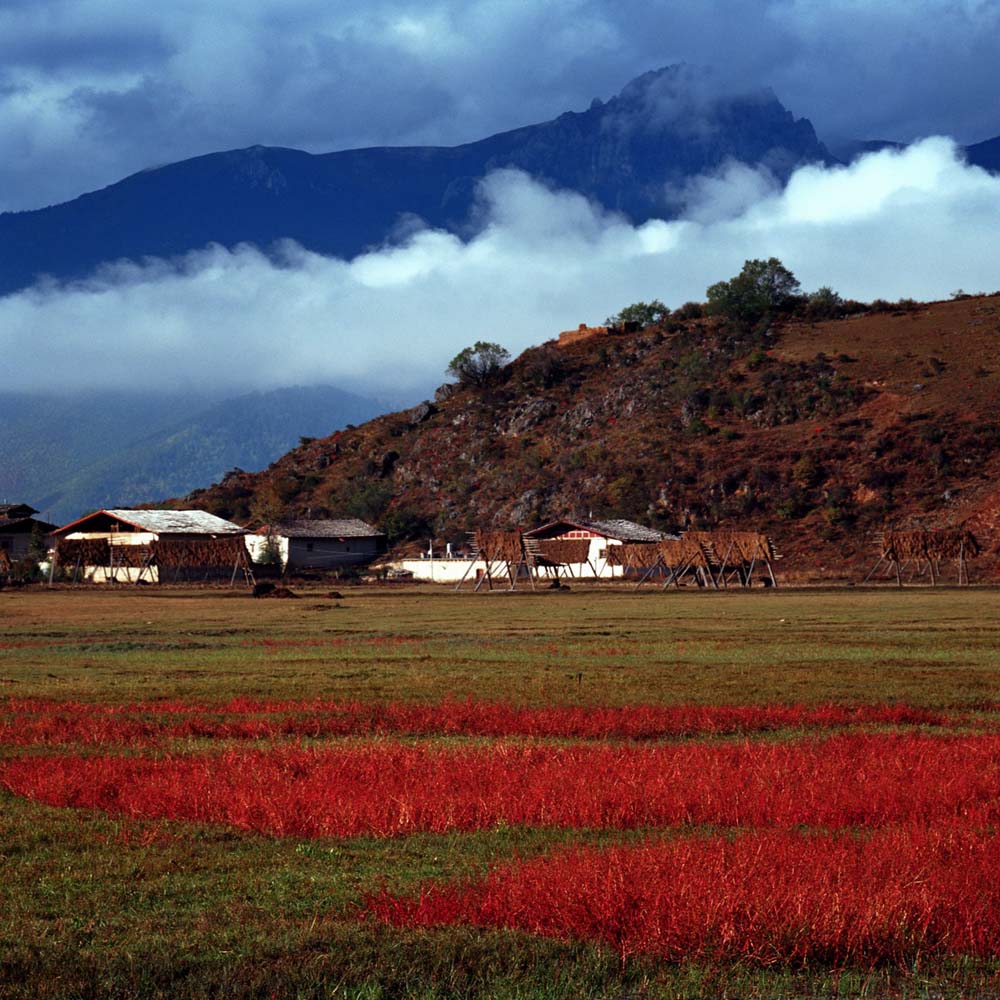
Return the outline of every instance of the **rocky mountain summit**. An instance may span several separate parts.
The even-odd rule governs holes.
[[[781,181],[800,163],[834,161],[806,119],[796,119],[769,90],[736,96],[713,90],[705,74],[680,65],[641,75],[606,103],[596,99],[588,109],[456,147],[368,148],[314,155],[298,150],[260,146],[210,154],[139,173],[67,203],[39,210],[0,215],[0,295],[25,287],[43,275],[62,280],[84,278],[103,263],[119,259],[170,258],[216,243],[229,247],[245,242],[280,254],[277,243],[288,238],[317,253],[349,258],[412,228],[414,221],[469,236],[480,222],[475,211],[477,184],[494,169],[519,169],[547,184],[583,193],[608,209],[623,213],[636,222],[675,215],[679,206],[671,194],[688,180],[731,161],[766,167]]]

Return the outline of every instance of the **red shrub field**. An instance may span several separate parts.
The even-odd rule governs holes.
[[[392,733],[422,735],[646,740],[692,736],[753,734],[784,729],[829,729],[860,725],[925,726],[943,727],[966,721],[963,715],[904,705],[760,705],[740,706],[704,705],[605,707],[520,707],[502,703],[467,700],[428,704],[396,703],[261,701],[238,699],[214,706],[180,702],[150,702],[113,706],[12,699],[0,706],[0,744],[21,746],[66,744],[149,746],[172,739],[199,738],[247,740],[285,738],[317,738]]]
[[[833,965],[913,964],[917,959],[961,955],[990,959],[1000,957],[1000,836],[956,828],[933,831],[917,827],[894,827],[865,836],[774,831],[680,839],[599,850],[583,848],[494,868],[485,878],[463,884],[430,885],[415,898],[396,898],[384,892],[369,899],[368,912],[386,923],[410,926],[461,924],[519,929],[541,935],[596,940],[612,945],[623,957],[642,952],[671,960],[694,959],[747,961],[764,965],[822,963]]]
[[[896,823],[995,822],[1000,814],[1000,735],[847,734],[790,741],[637,745],[507,743],[454,748],[380,740],[330,748],[231,749],[219,754],[148,756],[26,755],[0,763],[0,783],[13,793],[53,805],[97,809],[124,815],[217,823],[276,836],[316,837],[393,836],[419,831],[470,831],[503,825],[566,828],[629,828],[701,824],[741,827],[870,827]]]
[[[461,882],[431,882],[412,897],[376,892],[357,909],[362,919],[407,926],[472,925],[599,942],[621,953],[770,965],[915,963],[923,956],[1000,959],[1000,740],[979,716],[892,705],[585,707],[524,708],[500,703],[457,701],[429,704],[233,700],[225,703],[150,702],[116,706],[12,699],[0,706],[0,743],[15,751],[0,760],[0,788],[38,802],[132,818],[216,824],[273,837],[315,838],[398,837],[420,832],[444,834],[520,827],[644,831],[641,844],[577,848],[497,864],[484,875]],[[255,748],[229,744],[213,752],[176,752],[170,739],[273,740]],[[341,743],[302,746],[302,738],[341,738]],[[473,738],[443,744],[440,735]]]

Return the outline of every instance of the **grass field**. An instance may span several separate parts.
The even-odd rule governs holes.
[[[564,997],[1000,995],[1000,957],[980,924],[994,918],[989,890],[975,889],[979,910],[928,895],[936,877],[946,887],[959,845],[973,859],[961,871],[991,880],[1000,792],[1000,595],[992,590],[832,591],[699,594],[607,590],[479,595],[412,589],[347,588],[339,599],[304,590],[300,600],[256,601],[223,590],[29,590],[0,593],[0,997]],[[800,926],[777,932],[779,912],[741,941],[733,929],[788,873],[747,899],[740,851],[776,858],[803,842],[842,868],[842,920],[821,943]],[[707,929],[639,925],[621,910],[630,887],[610,888],[608,863],[651,885],[679,857],[703,882],[674,881],[655,898],[724,899],[731,908],[702,914]],[[906,883],[910,850],[921,870],[900,898],[846,882],[857,867]],[[406,823],[380,828],[363,809],[382,810],[391,779]],[[546,910],[568,887],[590,901],[587,917]],[[349,808],[371,832],[329,836]],[[641,811],[658,773],[669,775],[655,794],[661,811]],[[645,706],[640,740],[617,728],[639,718],[632,706]],[[256,798],[236,803],[241,768]],[[961,911],[965,936],[938,920]],[[418,788],[435,789],[415,813]],[[830,924],[825,904],[811,922]]]

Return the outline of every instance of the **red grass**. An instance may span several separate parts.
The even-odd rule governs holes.
[[[496,868],[483,879],[459,885],[430,885],[416,898],[395,898],[384,892],[367,900],[368,912],[392,925],[425,926],[459,923],[520,929],[542,935],[594,940],[610,944],[624,956],[643,952],[671,960],[694,959],[750,961],[762,965],[822,962],[831,965],[915,964],[922,958],[954,955],[1000,958],[1000,837],[954,828],[937,831],[892,827],[863,840],[844,834],[805,835],[775,831],[742,835],[730,840],[720,836],[600,850],[584,848]]]
[[[319,750],[231,751],[218,755],[149,759],[130,757],[27,756],[0,764],[0,783],[14,793],[53,805],[93,808],[126,815],[220,823],[277,836],[393,836],[418,831],[475,830],[502,824],[576,828],[625,828],[708,823],[738,826],[873,826],[899,822],[932,823],[966,818],[985,823],[1000,820],[1000,736],[944,737],[845,734],[834,737],[773,744],[684,744],[652,747],[589,745],[566,747],[508,745],[454,749],[382,743]]]
[[[7,718],[0,721],[0,745],[111,745],[150,746],[163,741],[193,737],[235,739],[312,738],[390,733],[597,739],[616,738],[642,740],[671,737],[764,732],[786,728],[823,729],[867,724],[948,726],[963,722],[963,717],[904,705],[821,705],[572,707],[523,708],[503,703],[453,700],[435,704],[263,701],[241,699],[214,706],[179,702],[155,702],[118,706],[14,700],[5,704]]]

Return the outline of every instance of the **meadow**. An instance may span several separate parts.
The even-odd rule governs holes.
[[[731,997],[1000,995],[1000,627],[995,590],[830,590],[708,594],[606,589],[476,595],[421,588],[358,587],[261,602],[223,589],[69,589],[0,591],[0,997]]]

